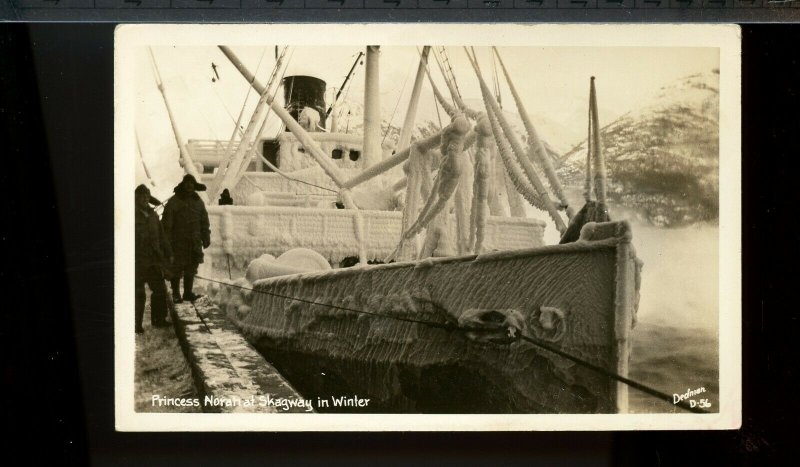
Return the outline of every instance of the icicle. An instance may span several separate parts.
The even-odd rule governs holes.
[[[506,198],[504,182],[498,178],[502,177],[506,170],[503,162],[497,153],[497,146],[492,135],[490,135],[489,152],[490,159],[489,163],[490,177],[488,181],[488,197],[489,211],[490,215],[506,217],[510,216],[507,202]]]
[[[492,47],[500,64],[522,120],[528,135],[529,144],[531,151],[536,157],[543,168],[548,181],[551,188],[563,206],[566,206],[567,217],[570,218],[574,215],[574,210],[568,206],[568,201],[566,197],[561,183],[555,171],[546,148],[532,122],[517,91],[496,47]]]
[[[465,137],[470,128],[466,118],[462,115],[453,119],[453,123],[448,127],[442,136],[441,150],[443,159],[430,194],[417,219],[411,227],[404,232],[396,249],[387,257],[386,262],[390,262],[402,247],[404,241],[411,239],[427,226],[430,222],[445,206],[447,202],[456,191],[463,168],[462,158],[464,151],[464,143]]]
[[[488,197],[489,181],[491,177],[491,161],[490,146],[492,138],[492,128],[487,116],[481,114],[475,129],[478,134],[478,148],[475,155],[473,190],[473,198],[470,228],[470,248],[479,255],[482,251],[486,223],[489,213]]]
[[[226,255],[230,255],[234,254],[235,223],[233,219],[232,214],[229,210],[225,210],[222,215],[221,220],[221,226],[220,233],[223,241],[222,243],[223,251]]]
[[[423,259],[435,256],[448,256],[458,253],[454,247],[452,236],[452,217],[450,214],[453,204],[453,198],[446,202],[444,207],[430,222],[426,228],[424,240],[417,259]]]
[[[469,239],[471,231],[471,214],[470,205],[474,199],[473,192],[473,171],[472,162],[467,158],[463,158],[464,169],[455,195],[456,233],[456,248],[457,254],[462,255],[470,252],[472,243]]]
[[[359,261],[361,265],[367,265],[368,263],[366,243],[366,230],[364,226],[364,220],[361,210],[356,210],[353,218],[354,224],[354,229],[356,240],[358,243]]]
[[[535,189],[524,175],[516,162],[511,155],[511,147],[503,135],[502,130],[496,120],[490,108],[487,107],[487,115],[492,128],[494,137],[498,148],[498,152],[505,166],[507,172],[511,178],[518,192],[533,206],[541,210],[545,210],[543,201]]]
[[[510,213],[511,217],[525,218],[526,216],[525,208],[520,194],[516,189],[509,175],[506,171],[502,171],[501,175],[506,192],[509,205]]]
[[[409,149],[409,155],[408,164],[404,167],[407,171],[407,183],[405,197],[405,202],[402,220],[402,231],[405,232],[411,225],[413,221],[417,216],[420,204],[422,200],[420,193],[423,177],[423,168],[425,163],[424,156],[417,143],[412,143]],[[404,243],[400,248],[399,259],[403,260],[412,259],[414,256],[413,252],[409,251],[408,245]]]

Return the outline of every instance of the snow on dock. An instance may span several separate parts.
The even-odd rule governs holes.
[[[204,412],[227,413],[256,413],[285,412],[306,413],[314,411],[310,400],[306,400],[285,380],[281,374],[250,346],[227,319],[222,311],[205,298],[201,298],[193,305],[189,303],[175,304],[172,318],[182,347],[190,365],[195,383],[200,393],[200,403]]]

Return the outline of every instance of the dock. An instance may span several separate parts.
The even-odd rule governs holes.
[[[308,413],[314,411],[309,401],[304,399],[278,371],[246,341],[221,310],[206,297],[202,297],[193,304],[188,302],[174,305],[171,314],[175,330],[188,363],[201,400],[201,406],[204,412],[221,413]]]

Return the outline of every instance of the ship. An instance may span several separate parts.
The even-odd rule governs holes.
[[[209,187],[204,194],[213,236],[198,276],[209,301],[223,310],[247,340],[306,398],[359,398],[370,401],[367,408],[340,407],[330,410],[383,413],[625,413],[628,406],[628,388],[619,381],[627,375],[639,294],[640,261],[636,257],[629,223],[609,220],[605,206],[605,172],[599,138],[595,83],[592,77],[589,98],[589,140],[595,147],[587,152],[586,204],[578,213],[569,204],[553,168],[552,150],[536,132],[497,49],[492,50],[507,80],[527,134],[524,142],[510,126],[482,74],[475,51],[464,50],[480,83],[485,108],[472,109],[463,102],[445,47],[422,46],[410,102],[396,142],[383,143],[379,100],[380,46],[369,46],[359,54],[342,88],[363,56],[365,90],[362,134],[343,131],[336,120],[337,95],[330,104],[325,101],[326,82],[311,75],[284,76],[287,47],[276,49],[276,63],[266,83],[261,83],[229,47],[218,47],[260,97],[247,128],[238,122],[230,141],[182,140],[153,57],[157,81],[173,125],[183,169]],[[426,82],[451,121],[431,134],[412,139],[420,91]],[[545,221],[526,216],[526,203],[546,213],[561,234],[561,244],[544,245]],[[283,126],[277,134],[264,135],[267,114],[278,116]],[[439,90],[432,78],[431,56],[439,66],[447,90]],[[232,205],[217,202],[224,189],[234,201]]]

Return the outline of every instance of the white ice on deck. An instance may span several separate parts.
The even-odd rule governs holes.
[[[245,276],[247,281],[251,283],[257,280],[284,275],[304,272],[315,271],[330,270],[331,267],[327,260],[318,253],[312,250],[305,248],[295,248],[288,251],[276,258],[269,254],[264,254],[250,262],[247,268]]]

